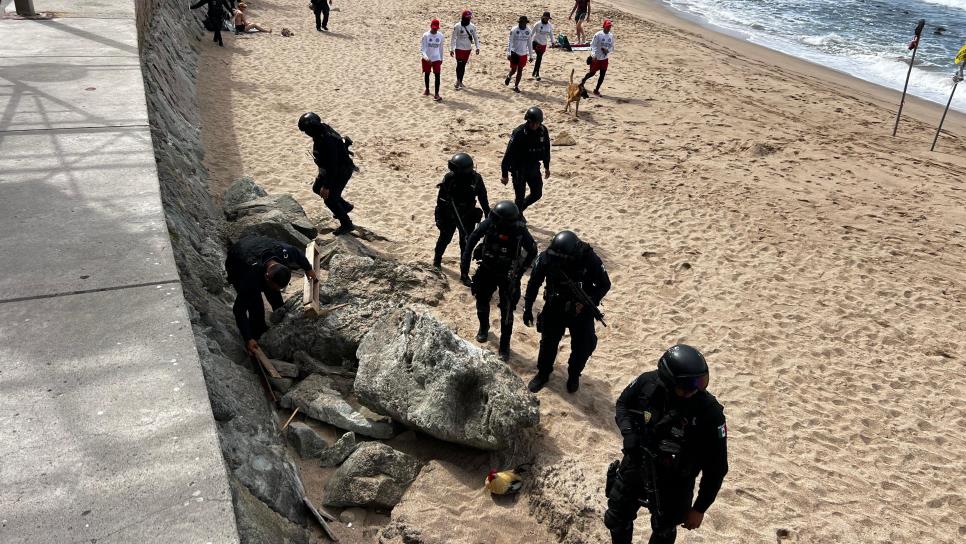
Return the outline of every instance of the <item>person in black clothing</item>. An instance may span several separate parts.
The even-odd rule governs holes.
[[[311,0],[311,7],[314,13],[317,31],[323,31],[328,32],[328,28],[327,25],[329,17],[331,0]]]
[[[458,231],[460,249],[462,254],[470,232],[490,210],[485,186],[482,176],[475,171],[472,157],[465,153],[457,153],[448,162],[449,173],[445,175],[442,182],[437,186],[439,190],[435,212],[435,223],[440,232],[435,248],[433,266],[437,269],[441,268],[443,255],[454,234]],[[482,209],[476,207],[477,200]]]
[[[553,370],[559,344],[568,328],[571,335],[571,352],[568,364],[567,391],[574,394],[579,388],[579,378],[588,360],[597,346],[594,313],[578,301],[567,285],[569,281],[584,291],[597,307],[612,285],[601,260],[589,245],[583,242],[572,231],[563,231],[554,236],[548,249],[540,254],[533,267],[525,296],[523,322],[527,327],[534,323],[533,306],[540,289],[546,281],[543,308],[536,321],[541,337],[537,363],[537,373],[527,386],[530,391],[536,393],[545,386]]]
[[[496,204],[490,214],[470,236],[461,259],[461,279],[470,285],[475,296],[480,327],[476,337],[477,342],[486,342],[489,332],[490,302],[494,293],[500,289],[501,331],[498,355],[505,361],[509,360],[513,321],[513,314],[520,297],[520,284],[523,271],[531,265],[537,253],[537,246],[515,204],[509,201],[501,201]],[[470,284],[468,275],[470,262],[477,244],[482,241],[477,252],[479,265]]]
[[[652,531],[649,544],[673,544],[678,524],[691,531],[700,527],[705,513],[714,501],[728,470],[727,453],[727,428],[722,406],[706,389],[708,382],[708,366],[702,354],[691,346],[680,344],[669,348],[659,360],[657,370],[643,373],[623,391],[616,403],[616,421],[623,437],[623,460],[613,462],[608,471],[606,490],[609,505],[603,520],[611,533],[613,544],[631,544],[633,535],[633,523],[639,508],[643,505],[650,510]],[[696,477],[702,475],[696,500],[692,501]]]
[[[349,149],[353,140],[341,136],[327,124],[323,123],[318,115],[309,111],[299,118],[298,127],[300,131],[313,138],[313,157],[319,171],[312,188],[313,192],[320,195],[327,207],[341,224],[332,233],[336,236],[349,233],[355,228],[348,214],[353,210],[354,206],[343,198],[342,194],[353,173],[359,171],[352,159],[352,153]]]
[[[229,3],[229,0],[200,0],[189,7],[195,9],[207,4],[208,8],[204,25],[206,29],[213,31],[213,41],[223,48],[223,41],[221,35],[221,31],[225,20],[232,13],[233,7],[233,2]]]
[[[513,131],[501,164],[502,174],[501,181],[505,186],[508,182],[508,175],[512,173],[516,204],[522,212],[542,197],[543,185],[540,170],[541,163],[543,164],[545,177],[550,178],[550,139],[548,131],[543,124],[544,115],[541,109],[535,106],[528,109],[525,115],[525,122]],[[526,195],[527,185],[530,189],[530,194]]]
[[[309,278],[317,280],[310,264],[304,254],[304,250],[263,236],[251,235],[242,238],[229,248],[225,265],[228,280],[233,286],[237,294],[233,307],[234,316],[247,350],[251,353],[258,347],[257,340],[267,329],[262,294],[267,299],[273,310],[273,322],[281,318],[280,312],[284,302],[281,293],[291,278],[291,268],[301,268]]]

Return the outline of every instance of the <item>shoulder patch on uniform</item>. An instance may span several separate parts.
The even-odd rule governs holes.
[[[644,411],[643,413],[643,417],[645,424],[651,423],[650,422],[652,418],[652,413],[649,411]]]
[[[723,424],[719,426],[718,427],[718,434],[719,438],[723,439],[727,437],[727,427],[726,423]]]

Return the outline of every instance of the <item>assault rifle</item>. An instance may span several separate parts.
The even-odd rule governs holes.
[[[592,312],[594,318],[598,321],[605,327],[607,326],[603,314],[585,291],[565,273],[561,272],[564,284],[568,289],[575,300],[579,303],[583,305],[584,309]]]
[[[650,447],[645,445],[641,447],[635,452],[639,456],[640,468],[638,469],[641,473],[640,478],[640,482],[643,492],[640,498],[640,504],[649,510],[653,515],[660,516],[662,513],[661,497],[658,488],[656,466],[655,460],[657,456]],[[629,410],[627,411],[638,418],[641,423],[644,419],[644,412],[640,410]],[[643,435],[644,433],[639,422],[635,427],[634,432]],[[625,451],[625,456],[629,453]]]

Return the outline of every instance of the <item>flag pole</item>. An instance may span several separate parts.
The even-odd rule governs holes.
[[[914,64],[915,59],[918,49],[922,31],[926,22],[924,19],[920,19],[915,30],[915,36],[911,45],[913,45],[912,50],[913,51],[908,70],[904,86],[892,135],[896,136],[906,95]]]
[[[944,121],[950,108],[955,92],[959,82],[963,81],[964,68],[966,68],[966,59],[960,65],[959,69],[953,78],[954,84],[950,96],[943,114],[930,151],[934,151],[940,135]]]

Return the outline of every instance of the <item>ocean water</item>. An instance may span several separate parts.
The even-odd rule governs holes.
[[[751,42],[819,64],[883,86],[902,90],[911,53],[907,48],[919,19],[926,21],[909,86],[910,94],[945,105],[953,85],[952,77],[957,69],[953,58],[966,41],[966,0],[664,0],[670,7],[707,24],[741,36]],[[952,108],[966,112],[966,82],[958,87]],[[946,28],[945,32],[935,34],[939,27]]]

